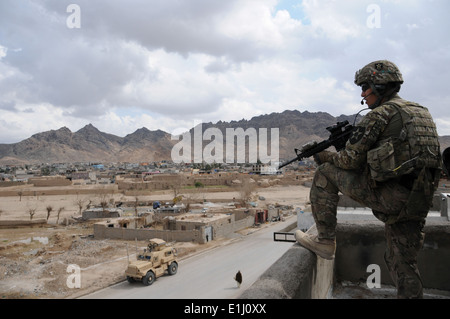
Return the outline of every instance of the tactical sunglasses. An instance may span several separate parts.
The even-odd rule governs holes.
[[[361,85],[361,88],[363,92],[364,92],[371,88],[371,86],[367,83],[365,83]]]

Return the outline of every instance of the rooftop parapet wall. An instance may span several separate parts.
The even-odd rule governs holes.
[[[384,234],[384,225],[380,222],[375,221],[371,222],[365,221],[339,222],[337,229],[337,247],[335,263],[335,276],[337,280],[344,280],[356,282],[362,279],[365,281],[370,273],[366,272],[369,265],[379,265],[381,272],[381,284],[393,285],[384,260],[384,256],[386,245]],[[450,222],[437,222],[432,219],[428,219],[424,230],[425,234],[425,240],[424,245],[418,256],[419,271],[420,271],[424,287],[426,288],[450,291]]]
[[[371,272],[367,272],[368,266],[375,264],[380,266],[381,272],[381,284],[393,285],[383,259],[386,246],[384,234],[384,225],[378,221],[367,221],[348,221],[338,222],[337,231],[337,246],[336,257],[334,261],[326,261],[296,243],[277,261],[248,289],[239,297],[243,299],[322,299],[330,297],[334,280],[360,282],[366,282]],[[434,221],[429,219],[425,228],[425,239],[424,246],[419,255],[419,268],[425,288],[434,289],[450,292],[450,240],[450,222]]]
[[[255,283],[240,296],[241,299],[323,299],[328,297],[331,293],[332,289],[334,262],[318,257],[313,253],[297,244],[294,244],[286,253],[265,272],[261,276]],[[316,227],[311,227],[308,231],[309,234],[316,233]]]

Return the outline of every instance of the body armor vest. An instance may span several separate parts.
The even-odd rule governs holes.
[[[406,101],[399,98],[395,98],[383,104],[393,106],[397,111],[383,132],[380,140],[375,146],[375,148],[369,151],[367,159],[372,178],[376,181],[381,182],[415,172],[423,168],[441,168],[441,157],[437,131],[435,124],[428,110],[418,104]]]

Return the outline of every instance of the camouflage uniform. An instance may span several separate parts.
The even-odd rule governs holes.
[[[422,284],[417,265],[417,255],[422,246],[424,237],[423,229],[440,174],[440,150],[435,125],[427,109],[416,104],[401,99],[397,94],[392,94],[390,98],[367,114],[357,126],[345,149],[338,153],[327,152],[322,158],[325,163],[319,166],[316,172],[310,194],[313,215],[317,226],[319,239],[335,239],[336,217],[339,191],[360,203],[372,209],[375,216],[384,223],[387,245],[385,260],[393,280],[397,285],[399,298],[422,298]],[[387,152],[385,145],[392,143]]]

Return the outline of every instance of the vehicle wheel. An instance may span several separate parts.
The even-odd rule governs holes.
[[[178,265],[176,262],[173,262],[169,265],[168,270],[169,275],[175,275],[177,273]]]
[[[155,280],[155,274],[151,271],[150,271],[143,277],[142,281],[144,285],[148,286],[152,284]]]
[[[133,277],[127,276],[127,281],[130,283],[134,283],[135,281],[135,279]]]

